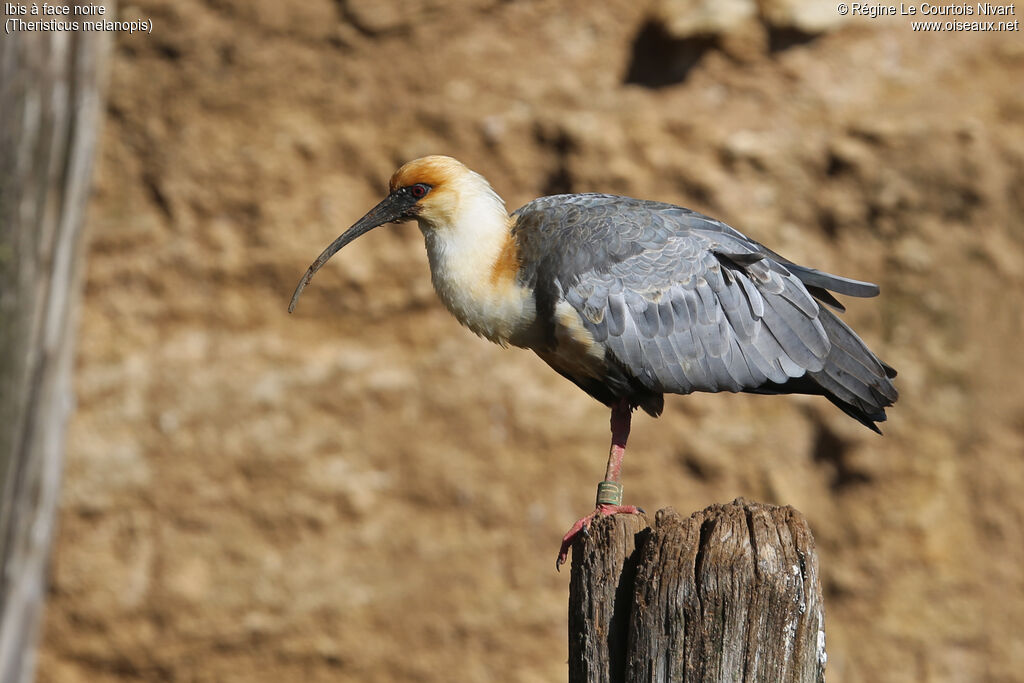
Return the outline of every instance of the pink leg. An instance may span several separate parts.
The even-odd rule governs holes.
[[[606,470],[605,480],[619,482],[621,475],[621,469],[631,425],[631,409],[627,401],[623,400],[613,406],[610,421],[612,436],[609,458]]]
[[[612,407],[611,422],[612,438],[605,479],[599,487],[597,503],[594,512],[576,521],[569,531],[563,538],[556,564],[556,570],[566,561],[568,553],[576,536],[587,529],[594,518],[620,513],[639,514],[642,510],[634,506],[621,505],[622,486],[619,482],[631,420],[631,408],[627,400],[623,400]]]

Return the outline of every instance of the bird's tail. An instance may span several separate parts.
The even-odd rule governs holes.
[[[875,423],[886,420],[885,408],[893,404],[898,398],[898,393],[891,379],[897,375],[896,370],[879,359],[853,331],[831,311],[821,307],[818,315],[832,345],[824,365],[820,371],[808,373],[811,380],[820,387],[822,394],[843,411],[874,431],[881,433]]]

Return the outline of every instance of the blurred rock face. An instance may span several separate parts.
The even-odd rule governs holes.
[[[787,3],[721,3],[721,17],[692,32],[672,23],[672,11],[710,3],[596,3],[581,9],[554,2],[269,2],[147,2],[123,9],[154,20],[154,34],[119,39],[91,221],[92,241],[76,383],[78,392],[40,675],[43,681],[211,680],[557,680],[564,677],[566,578],[550,568],[566,524],[590,508],[607,451],[607,411],[524,351],[502,351],[459,328],[435,299],[415,226],[384,227],[352,245],[320,272],[294,316],[284,313],[293,286],[319,250],[383,196],[388,175],[403,161],[429,153],[452,154],[486,176],[513,208],[540,194],[570,191],[613,192],[683,204],[721,218],[795,261],[882,285],[881,298],[848,303],[846,318],[899,374],[900,399],[879,439],[819,399],[718,395],[670,397],[662,419],[636,418],[624,472],[627,502],[686,511],[741,496],[798,507],[808,518],[818,543],[826,598],[830,681],[1011,680],[1024,665],[1020,589],[1024,408],[1019,362],[1024,152],[1022,129],[1024,53],[1015,34],[915,34],[899,20],[850,20],[832,34]]]

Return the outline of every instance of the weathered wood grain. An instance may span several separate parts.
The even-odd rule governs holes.
[[[684,518],[670,508],[657,512],[654,528],[637,534],[636,520],[623,515],[595,523],[590,537],[573,548],[573,585],[570,590],[570,682],[621,681],[767,681],[811,683],[824,680],[825,653],[823,608],[814,542],[805,519],[794,509],[738,500],[728,505],[715,505]],[[573,641],[591,644],[589,649],[572,649]],[[594,585],[576,585],[576,580],[594,579]],[[613,574],[617,566],[625,567],[616,580]],[[606,625],[608,612],[612,611],[612,629]],[[620,623],[628,611],[628,629]],[[604,605],[591,604],[603,596]]]
[[[569,635],[569,681],[622,681],[625,669],[634,578],[639,557],[636,545],[644,543],[639,535],[649,533],[647,518],[641,515],[620,515],[595,521],[587,535],[580,535],[573,546],[570,588]]]
[[[88,193],[101,104],[102,78],[110,37],[106,32],[14,32],[0,39],[0,680],[13,683],[32,680],[35,644],[45,590],[45,576],[62,467],[65,426],[72,407],[71,379],[72,355],[83,246],[82,219]]]

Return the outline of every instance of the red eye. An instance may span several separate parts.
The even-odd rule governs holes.
[[[424,197],[426,195],[430,188],[429,186],[425,184],[420,183],[410,186],[409,190],[413,197],[417,199]]]

